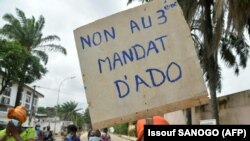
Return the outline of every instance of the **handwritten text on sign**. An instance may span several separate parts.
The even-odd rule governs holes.
[[[114,124],[133,120],[150,115],[160,114],[201,104],[203,103],[201,99],[205,96],[206,90],[190,33],[179,6],[175,0],[156,0],[147,4],[122,12],[110,16],[79,28],[74,31],[78,55],[84,82],[86,95],[88,101],[92,125],[97,128],[106,127]]]
[[[128,63],[132,63],[135,61],[139,61],[148,57],[152,54],[157,54],[162,51],[166,51],[166,45],[164,44],[167,40],[167,35],[162,35],[152,40],[148,41],[147,45],[144,45],[137,43],[126,49],[119,52],[114,52],[112,56],[108,56],[104,58],[97,58],[97,65],[100,74],[104,73],[106,67],[106,71],[113,71],[118,67],[122,67]],[[134,77],[136,92],[138,92],[140,87],[148,87],[148,88],[161,86],[165,81],[171,82],[175,82],[181,78],[181,67],[175,62],[171,62],[164,71],[156,68],[149,68],[144,72],[147,72],[152,82],[146,82],[138,73]],[[152,17],[150,16],[145,17],[141,17],[140,21],[130,20],[129,24],[131,35],[142,30],[146,30],[154,26],[158,26],[162,24],[167,24],[167,18],[166,11],[177,6],[177,2],[174,2],[170,4],[166,4],[163,8],[156,11],[155,14],[156,24],[152,22]],[[95,32],[90,35],[84,35],[80,36],[81,44],[83,51],[87,46],[88,48],[95,47],[100,47],[102,43],[105,43],[116,39],[116,32],[115,27],[112,26],[110,29],[104,29],[103,32]],[[123,81],[119,79],[114,81],[114,86],[118,94],[119,98],[123,98],[130,94],[130,90],[129,83],[126,82],[127,77],[125,73]],[[169,69],[174,67],[177,68],[178,75],[173,77],[169,76]],[[159,74],[162,76],[161,80],[155,80],[155,74]],[[121,85],[125,86],[126,90],[122,93],[120,89]]]

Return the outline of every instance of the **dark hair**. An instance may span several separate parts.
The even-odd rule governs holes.
[[[103,131],[103,132],[107,133],[108,132],[108,128],[104,128]]]
[[[72,125],[67,126],[68,133],[69,132],[75,132],[73,133],[77,132],[77,126],[76,126],[72,124]]]
[[[40,126],[38,123],[36,126],[35,124],[35,129],[37,129],[37,127],[41,127]]]
[[[48,124],[47,129],[47,131],[50,131],[50,126]]]
[[[93,136],[97,137],[101,137],[101,133],[100,130],[97,129],[95,130],[90,129],[88,132],[88,140],[90,136],[91,137],[95,137]]]

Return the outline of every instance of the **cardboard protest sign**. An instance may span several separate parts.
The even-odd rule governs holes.
[[[202,75],[202,73],[188,26],[184,18],[180,7],[176,0],[155,0],[155,1],[118,13],[84,26],[80,27],[74,31],[75,40],[87,99],[93,128],[98,128],[107,127],[116,124],[135,120],[144,117],[148,117],[178,110],[206,103],[208,102],[208,97],[207,92]]]

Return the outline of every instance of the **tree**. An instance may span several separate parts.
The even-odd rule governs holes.
[[[66,49],[60,45],[55,44],[51,41],[60,40],[60,38],[59,37],[55,35],[51,35],[44,37],[42,33],[42,29],[44,28],[45,18],[41,15],[37,21],[33,15],[31,18],[26,18],[25,13],[19,9],[17,7],[16,11],[17,17],[15,17],[11,14],[4,14],[3,19],[8,23],[4,25],[0,31],[0,33],[8,39],[18,41],[25,49],[41,59],[45,65],[48,61],[48,56],[46,53],[50,51],[54,51],[62,53],[66,55]],[[23,86],[25,82],[26,78],[24,74],[29,70],[29,64],[28,66],[29,60],[25,61],[22,70],[23,76],[18,82],[18,88],[16,101],[15,106],[19,105],[20,104],[21,96],[23,90]]]
[[[83,119],[84,123],[90,126],[89,128],[91,128],[92,130],[91,119],[89,111],[89,108],[86,108],[83,114]]]
[[[55,114],[56,112],[56,108],[54,107],[38,107],[37,113],[43,114],[47,114],[48,117],[53,117],[57,114]]]
[[[28,60],[27,63],[29,69],[28,70],[25,74],[25,82],[28,83],[40,78],[48,71],[40,64],[40,60],[22,47],[18,42],[9,42],[4,40],[0,40],[0,68],[0,73],[2,77],[1,84],[0,95],[4,92],[5,88],[9,86],[13,83],[19,81],[19,79],[23,77],[22,68],[25,61]]]
[[[83,127],[84,123],[84,119],[82,114],[80,113],[76,113],[76,114],[72,119],[74,124],[80,126],[78,127]]]
[[[122,134],[123,135],[128,135],[128,131],[129,123],[121,123],[123,124],[118,124],[114,125],[114,132],[120,135]]]
[[[2,78],[1,79],[1,84],[0,95],[4,92],[7,87],[11,86],[12,82],[17,80],[18,71],[23,61],[24,55],[23,57],[23,52],[22,50],[17,43],[12,42],[8,42],[5,40],[0,40],[0,73]]]
[[[218,125],[219,123],[219,113],[217,105],[217,92],[221,90],[221,68],[218,62],[218,57],[222,57],[221,58],[229,68],[233,68],[235,70],[235,74],[238,75],[240,67],[245,68],[247,63],[249,50],[249,45],[247,44],[243,32],[248,29],[248,33],[250,30],[250,15],[249,11],[250,7],[250,1],[246,0],[239,1],[231,0],[222,0],[218,1],[208,0],[194,0],[190,1],[182,0],[177,0],[183,11],[184,16],[191,29],[191,34],[193,38],[203,73],[209,89],[212,118],[216,119]],[[134,0],[129,0],[128,3],[133,1]],[[228,20],[226,23],[226,19]]]
[[[60,113],[63,120],[65,120],[74,121],[72,120],[76,118],[78,114],[77,112],[82,109],[80,108],[77,109],[78,103],[77,103],[73,101],[68,101],[70,102],[66,102],[62,104],[62,107],[61,105],[59,109],[59,113]]]

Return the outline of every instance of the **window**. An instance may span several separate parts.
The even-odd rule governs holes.
[[[7,87],[3,93],[3,95],[2,95],[0,103],[5,105],[9,105],[10,103],[10,102],[11,88]]]
[[[27,90],[25,102],[29,104],[31,101],[31,93],[28,91]]]
[[[25,106],[26,109],[29,110],[30,110],[30,105],[26,103]]]
[[[5,96],[2,96],[1,100],[1,104],[8,105],[10,104],[10,98]]]
[[[25,99],[26,103],[30,103],[31,99],[31,98],[32,97],[27,95],[26,97],[26,101]]]
[[[7,87],[3,93],[3,95],[10,97],[11,93],[11,88]]]
[[[33,102],[33,106],[36,107],[38,99],[35,97]]]

